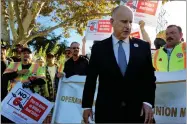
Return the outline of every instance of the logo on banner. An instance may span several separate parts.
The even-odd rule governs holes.
[[[12,96],[10,100],[9,100],[7,104],[14,108],[15,109],[19,111],[22,109],[23,109],[23,107],[26,103],[31,95],[25,91],[20,88],[14,93],[12,93]]]
[[[32,96],[27,92],[20,88],[14,93],[12,93],[12,97],[11,98],[8,102],[7,104],[10,106],[23,114],[24,114],[36,121],[40,121],[39,120],[46,110],[47,110],[48,106],[39,100]],[[16,112],[14,111],[13,113],[15,114]]]
[[[97,32],[97,21],[94,21],[93,23],[92,21],[88,27],[89,27],[89,32]]]

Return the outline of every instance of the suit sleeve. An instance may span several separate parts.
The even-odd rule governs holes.
[[[96,83],[98,74],[98,65],[99,67],[98,60],[99,62],[98,57],[98,52],[97,54],[98,48],[97,44],[94,44],[92,48],[91,55],[89,62],[87,75],[86,80],[84,87],[83,93],[82,104],[82,108],[92,108],[93,101],[94,99],[94,95],[96,87]]]
[[[156,78],[154,72],[155,70],[152,63],[151,51],[150,46],[147,42],[146,44],[147,45],[146,48],[146,60],[144,68],[145,68],[144,71],[144,82],[143,97],[143,102],[146,102],[151,104],[154,109],[155,96],[156,84],[155,85]]]

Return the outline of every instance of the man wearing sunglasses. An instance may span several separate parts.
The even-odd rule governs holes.
[[[74,75],[86,75],[87,73],[88,63],[88,59],[85,57],[81,55],[79,55],[80,49],[80,44],[77,42],[72,42],[70,46],[71,54],[72,52],[72,57],[68,60],[66,62],[64,68],[65,77],[68,78]]]

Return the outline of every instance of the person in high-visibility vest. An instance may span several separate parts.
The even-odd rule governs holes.
[[[43,71],[41,71],[41,69],[39,65],[35,63],[32,63],[32,53],[30,49],[28,48],[23,48],[21,52],[21,62],[13,62],[8,66],[4,72],[3,77],[2,75],[3,81],[9,82],[10,84],[8,88],[9,92],[12,89],[17,82],[22,82],[24,86],[28,86],[28,87],[35,92],[39,93],[40,92],[39,85],[44,85],[46,83],[45,80],[45,72]]]
[[[171,25],[167,27],[166,32],[166,45],[165,45],[156,51],[153,56],[153,65],[156,71],[166,72],[177,71],[186,69],[186,42],[181,42],[182,35],[183,36],[181,26]]]
[[[157,34],[155,39],[154,42],[155,48],[158,49],[167,43],[164,41],[166,41],[165,30],[164,30],[162,31],[161,31]],[[139,21],[140,30],[142,35],[143,40],[145,40],[145,41],[150,43],[150,46],[152,42],[146,30],[145,29],[145,23],[142,19],[141,21]]]
[[[46,90],[46,91],[45,95],[44,92],[41,92],[41,95],[45,97],[47,99],[52,102],[55,102],[56,96],[59,80],[63,75],[62,73],[63,71],[61,65],[60,67],[56,64],[55,63],[55,59],[56,59],[54,54],[50,52],[48,54],[47,52],[46,61],[46,65],[44,67],[46,77],[45,82],[46,80],[46,84],[42,86],[40,86],[43,91]]]

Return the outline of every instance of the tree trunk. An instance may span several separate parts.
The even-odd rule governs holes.
[[[6,15],[7,15],[6,5],[5,1],[2,1],[1,4],[1,39],[5,42],[6,42],[7,45],[10,45],[10,33],[9,30],[10,32],[8,24],[8,19]]]

